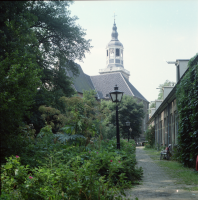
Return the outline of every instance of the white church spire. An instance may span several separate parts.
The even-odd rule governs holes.
[[[124,69],[123,60],[123,51],[124,49],[122,44],[118,39],[118,34],[116,25],[115,20],[115,14],[114,16],[114,22],[111,35],[111,40],[106,47],[106,68],[104,69],[100,69],[99,72],[101,74],[116,72],[120,72],[128,79],[129,79],[130,73],[129,71]]]

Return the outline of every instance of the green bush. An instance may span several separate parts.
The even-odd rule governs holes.
[[[146,130],[145,135],[146,139],[148,142],[148,144],[144,146],[147,148],[153,148],[155,143],[155,126],[151,126]]]
[[[154,147],[149,144],[147,142],[144,146],[146,147],[144,148],[152,148]]]
[[[129,144],[126,140],[121,140],[121,150],[116,150],[116,140],[95,140],[85,147],[83,146],[74,146],[68,143],[64,144],[58,143],[55,144],[51,143],[44,136],[37,141],[36,145],[28,146],[33,150],[33,155],[23,153],[22,155],[25,156],[28,161],[32,160],[31,165],[24,165],[20,162],[27,163],[21,156],[13,156],[6,158],[7,162],[1,166],[1,172],[2,192],[1,199],[19,199],[23,200],[40,199],[87,199],[91,200],[104,199],[122,199],[121,195],[124,195],[124,188],[129,188],[141,178],[142,173],[142,169],[136,167],[135,150],[135,142],[130,140]]]

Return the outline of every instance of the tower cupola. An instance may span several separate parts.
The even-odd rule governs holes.
[[[123,45],[118,39],[118,34],[116,24],[114,18],[114,22],[111,35],[111,40],[106,47],[106,68],[104,69],[100,69],[99,72],[100,74],[116,72],[122,72],[123,75],[128,79],[129,79],[130,73],[129,71],[124,69],[123,58],[123,49],[124,51]]]

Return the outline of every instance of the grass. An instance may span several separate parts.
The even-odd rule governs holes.
[[[169,161],[165,160],[160,160],[160,151],[153,149],[144,148],[144,149],[146,152],[156,163],[157,164],[163,168],[169,175],[177,180],[177,183],[181,184],[185,184],[187,186],[183,189],[185,189],[193,191],[198,191],[198,171],[193,170],[195,169],[185,167],[180,163],[176,161],[170,160]]]

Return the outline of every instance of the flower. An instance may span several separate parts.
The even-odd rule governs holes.
[[[19,158],[18,154],[17,156],[16,154],[16,158]]]
[[[88,152],[91,153],[91,151]]]
[[[31,179],[34,177],[30,176],[28,177]]]
[[[119,163],[121,162],[119,161],[118,161]]]
[[[98,152],[97,153],[98,155]]]
[[[113,162],[111,159],[110,162]]]

